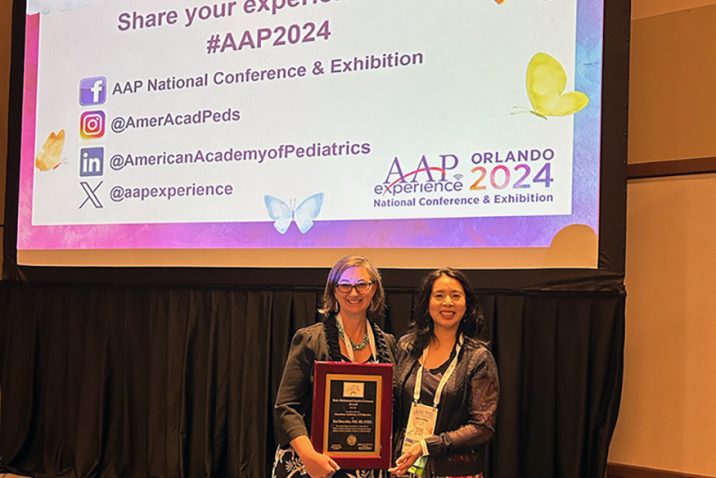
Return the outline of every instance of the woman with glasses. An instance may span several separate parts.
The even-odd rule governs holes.
[[[395,341],[392,335],[387,334],[380,329],[374,320],[383,314],[385,306],[385,297],[379,272],[366,258],[358,256],[347,256],[338,261],[329,273],[319,311],[323,318],[321,322],[297,331],[293,339],[285,366],[274,409],[274,420],[278,445],[272,475],[277,478],[321,478],[326,477],[387,478],[388,472],[379,470],[343,470],[329,457],[315,450],[309,438],[311,418],[314,361],[346,361],[359,363],[374,362],[395,363]]]
[[[457,270],[447,268],[434,271],[424,279],[415,315],[408,334],[400,339],[398,346],[398,362],[394,372],[395,438],[396,466],[389,470],[397,476],[448,477],[483,477],[485,445],[494,435],[499,392],[499,381],[495,362],[485,343],[477,338],[484,335],[485,321],[473,290],[465,275]]]

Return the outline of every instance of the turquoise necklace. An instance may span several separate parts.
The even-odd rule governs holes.
[[[349,341],[353,350],[359,351],[365,348],[369,343],[369,337],[367,331],[362,341],[356,344],[349,337]],[[336,323],[338,328],[338,335],[341,340],[345,340],[346,335],[344,330],[341,324],[337,321]]]

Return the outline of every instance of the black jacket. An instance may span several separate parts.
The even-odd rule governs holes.
[[[469,475],[483,472],[485,445],[494,435],[499,394],[499,382],[497,368],[492,354],[485,346],[467,337],[459,354],[457,367],[447,382],[443,391],[436,424],[435,435],[426,438],[429,454],[428,465],[432,475]],[[395,457],[401,454],[403,439],[410,409],[405,405],[412,401],[413,389],[407,390],[405,384],[411,374],[418,368],[420,354],[410,353],[411,338],[409,334],[398,342],[398,361],[394,374],[395,422]]]
[[[274,408],[274,423],[277,442],[282,446],[287,445],[293,439],[302,435],[310,436],[309,428],[311,420],[313,381],[313,361],[342,361],[335,317],[331,316],[322,322],[298,330],[293,338],[284,369]],[[373,328],[379,362],[395,363],[396,344],[393,336],[384,332],[374,322],[369,322]]]

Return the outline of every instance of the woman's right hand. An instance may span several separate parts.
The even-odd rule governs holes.
[[[396,461],[396,465],[388,470],[393,476],[406,476],[408,470],[422,454],[422,448],[419,442],[411,445],[406,452],[401,455]]]
[[[291,440],[290,445],[299,456],[304,465],[306,471],[311,478],[326,478],[331,477],[334,473],[340,469],[337,463],[332,459],[326,455],[317,452],[314,448],[309,438],[305,434]]]
[[[335,461],[326,455],[313,451],[307,453],[301,457],[307,473],[313,478],[326,478],[331,477],[334,473],[340,469],[340,468]]]

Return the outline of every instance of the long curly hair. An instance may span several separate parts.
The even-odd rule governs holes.
[[[375,292],[367,312],[368,319],[373,320],[383,317],[385,309],[385,295],[380,274],[377,268],[366,258],[362,256],[351,255],[344,257],[337,262],[330,271],[327,279],[322,298],[319,313],[325,318],[335,313],[339,312],[339,304],[335,297],[336,287],[343,273],[348,269],[355,267],[363,267],[368,273],[374,284]]]
[[[463,288],[466,301],[466,309],[458,328],[458,336],[461,332],[465,338],[474,340],[485,345],[486,333],[486,322],[476,294],[466,275],[461,271],[450,268],[441,268],[431,272],[423,279],[413,316],[408,333],[408,349],[412,355],[420,355],[433,336],[434,323],[429,311],[433,285],[435,281],[443,275],[457,280]]]

